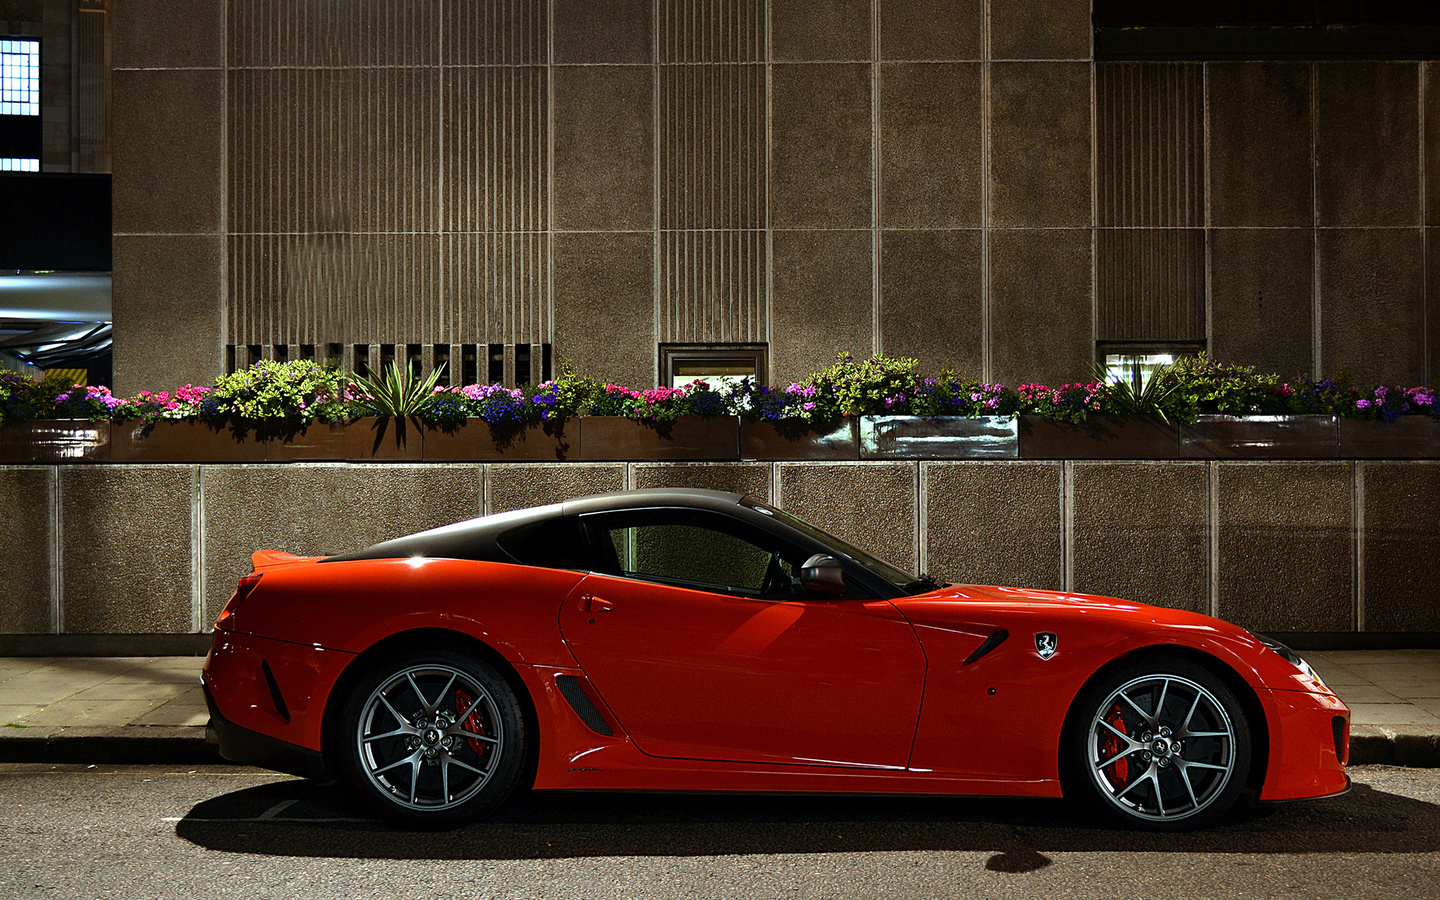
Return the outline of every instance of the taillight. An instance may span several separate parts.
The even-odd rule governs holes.
[[[242,577],[239,581],[235,591],[217,620],[216,627],[225,630],[229,620],[235,613],[240,605],[253,591],[262,578],[262,573],[252,572]]]

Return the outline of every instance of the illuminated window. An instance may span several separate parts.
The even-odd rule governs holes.
[[[766,376],[766,349],[764,345],[661,345],[661,373],[663,385],[674,388],[684,387],[695,381],[705,381],[714,390],[734,385],[747,377],[753,382],[763,382]]]
[[[40,116],[40,90],[39,41],[35,39],[11,38],[0,38],[0,115]]]
[[[40,148],[42,137],[40,118],[40,72],[39,59],[40,45],[37,39],[0,37],[0,155],[0,168],[0,172],[40,172]]]
[[[1142,345],[1100,345],[1099,354],[1108,380],[1114,382],[1122,380],[1131,381],[1138,366],[1141,383],[1146,383],[1156,370],[1169,365],[1181,356],[1192,355],[1205,350],[1202,343],[1173,343]]]

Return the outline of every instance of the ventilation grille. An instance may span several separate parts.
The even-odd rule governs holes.
[[[1098,163],[1097,254],[1098,336],[1101,341],[1204,341],[1206,279],[1204,217],[1204,73],[1200,63],[1104,63],[1096,66]]]
[[[613,732],[583,689],[577,677],[562,675],[556,679],[559,690],[586,726],[603,736],[613,736]]]
[[[380,371],[393,362],[408,363],[413,371],[426,375],[443,366],[438,385],[498,384],[516,387],[548,381],[552,376],[553,355],[552,344],[245,344],[227,346],[227,371],[233,372],[264,360],[284,361],[300,359],[334,362],[353,372]]]
[[[765,21],[763,5],[735,0],[689,0],[659,5],[659,110],[662,139],[659,146],[660,334],[661,342],[752,342],[764,340],[766,185],[766,130]]]
[[[459,344],[487,339],[522,344],[547,340],[553,331],[548,294],[548,149],[547,3],[543,0],[395,3],[342,0],[248,0],[228,4],[227,201],[229,296],[226,340],[236,346],[423,342]]]

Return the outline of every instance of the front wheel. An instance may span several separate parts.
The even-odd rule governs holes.
[[[451,650],[393,655],[379,661],[356,682],[342,709],[340,768],[345,779],[380,816],[411,827],[451,828],[495,809],[516,789],[521,776],[526,741],[525,726],[515,695],[504,679],[490,666]]]
[[[1119,669],[1090,687],[1077,702],[1073,724],[1066,740],[1067,786],[1101,813],[1129,824],[1153,830],[1176,831],[1204,827],[1216,822],[1234,805],[1245,785],[1251,761],[1252,741],[1245,713],[1234,693],[1212,671],[1182,659],[1159,657]]]

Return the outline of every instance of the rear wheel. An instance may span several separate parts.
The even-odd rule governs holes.
[[[1252,742],[1246,715],[1234,693],[1212,672],[1185,659],[1157,657],[1118,669],[1090,687],[1078,701],[1065,749],[1068,768],[1067,790],[1078,794],[1099,812],[1129,824],[1153,830],[1184,830],[1212,825],[1231,808],[1244,788],[1251,762]]]
[[[378,661],[356,683],[341,712],[341,770],[347,782],[384,818],[413,827],[436,828],[452,827],[482,815],[499,806],[518,787],[525,753],[526,733],[518,702],[509,685],[492,667],[452,650],[397,654]]]

